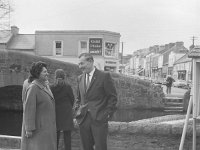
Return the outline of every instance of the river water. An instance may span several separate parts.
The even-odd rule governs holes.
[[[8,111],[4,111],[0,110],[0,135],[6,135],[19,136],[21,135],[22,117],[22,112]],[[133,121],[150,118],[159,116],[163,116],[167,114],[162,111],[144,110],[133,109],[129,109],[127,110],[117,110],[114,115],[112,121],[128,122]]]

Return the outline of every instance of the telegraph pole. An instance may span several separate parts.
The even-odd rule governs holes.
[[[123,41],[122,43],[121,41],[122,45],[121,58],[121,73],[125,73],[124,72],[123,59]]]
[[[123,42],[121,42],[122,44],[122,48],[121,61],[122,66],[123,64]]]
[[[198,39],[196,38],[198,37],[192,36],[192,42],[194,46],[194,41]]]
[[[191,38],[192,42],[192,46],[191,44],[190,49],[192,48],[193,49],[195,45],[195,40],[197,40],[197,37],[193,36]]]

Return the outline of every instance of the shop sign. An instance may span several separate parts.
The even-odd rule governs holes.
[[[90,38],[89,41],[89,53],[93,54],[94,55],[102,55],[102,38]]]
[[[186,74],[186,70],[180,70],[182,71],[178,71],[178,74]]]
[[[110,61],[105,61],[107,65],[108,64],[116,64],[116,62]]]
[[[107,71],[114,72],[115,68],[116,67],[106,66],[104,67],[104,71]]]
[[[105,56],[113,56],[111,57],[115,56],[115,43],[105,42]]]

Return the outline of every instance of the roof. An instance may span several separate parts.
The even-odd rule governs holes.
[[[190,58],[200,58],[200,46],[195,46],[190,52],[188,56]]]
[[[102,30],[39,30],[35,31],[36,36],[38,34],[109,34],[117,36],[121,36],[120,33],[110,31]]]
[[[4,44],[8,43],[12,36],[12,34],[10,30],[0,30],[0,44],[6,43]]]
[[[172,51],[176,53],[187,53],[188,51],[189,50],[182,45],[180,46],[174,45],[174,46],[166,51],[165,50],[163,54],[168,52],[168,53]]]
[[[182,63],[189,62],[193,59],[189,58],[188,57],[188,53],[186,54],[176,61],[174,64],[178,64]]]
[[[24,50],[27,49],[25,50],[35,49],[35,35],[33,34],[18,34],[14,36],[13,37],[9,44],[7,48],[10,49],[20,49]]]
[[[182,45],[183,46],[176,46],[176,45],[172,47],[171,50],[172,51],[176,53],[187,53],[188,51],[189,50]]]
[[[157,53],[162,54],[166,52],[167,50],[168,49],[164,49],[161,51]]]

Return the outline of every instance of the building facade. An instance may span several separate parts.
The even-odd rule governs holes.
[[[0,50],[8,50],[17,51],[34,55],[42,56],[62,61],[78,64],[78,56],[82,53],[87,52],[93,54],[95,61],[95,65],[98,69],[108,71],[115,72],[119,72],[119,55],[120,35],[119,33],[101,30],[85,30],[75,31],[71,30],[67,31],[36,31],[35,34],[20,34],[18,26],[12,26],[10,30],[0,30]]]
[[[36,31],[35,34],[35,54],[40,56],[44,56],[50,58],[73,63],[78,63],[78,56],[82,53],[87,52],[93,54],[93,55],[95,59],[95,66],[99,69],[107,71],[116,72],[118,72],[119,68],[119,56],[120,34],[115,32],[96,30],[90,30],[84,31],[80,30],[82,31]]]
[[[190,82],[192,78],[191,76],[192,64],[192,59],[190,58],[188,58],[188,54],[185,54],[185,55],[175,62],[173,67],[174,69],[174,73],[173,75],[176,80],[178,79],[179,80],[184,80],[188,82]]]

